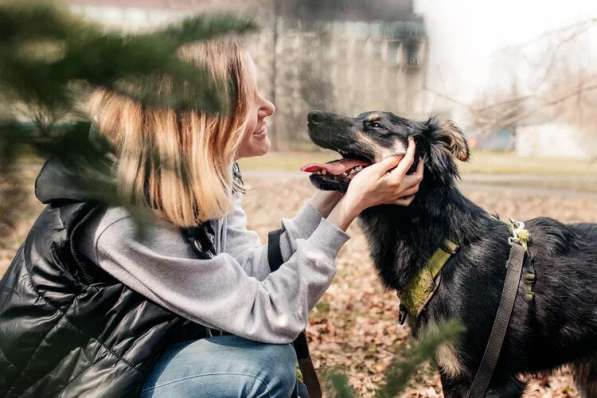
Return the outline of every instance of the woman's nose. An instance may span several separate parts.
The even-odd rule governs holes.
[[[274,114],[276,110],[276,108],[274,104],[268,100],[264,99],[263,102],[261,109],[264,117],[270,116]]]

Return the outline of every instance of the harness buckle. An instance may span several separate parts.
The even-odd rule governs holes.
[[[508,240],[509,245],[511,246],[516,243],[522,245],[526,252],[528,248],[528,242],[530,238],[529,230],[525,229],[525,224],[521,221],[517,221],[510,219],[509,221],[510,225],[509,225],[512,231],[512,236],[509,237]]]

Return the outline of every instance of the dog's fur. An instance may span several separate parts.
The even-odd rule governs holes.
[[[409,135],[414,137],[417,145],[417,158],[425,161],[424,178],[414,201],[409,207],[386,205],[367,209],[359,218],[369,241],[370,253],[385,285],[400,291],[446,238],[460,243],[461,248],[447,263],[441,273],[441,284],[414,326],[414,334],[431,323],[449,319],[460,319],[467,329],[457,343],[443,349],[438,359],[445,397],[464,397],[467,393],[485,348],[501,295],[509,249],[508,239],[510,232],[509,227],[463,196],[455,184],[458,174],[455,158],[465,161],[469,156],[469,149],[462,133],[452,122],[442,123],[433,118],[422,122],[408,120],[386,112],[370,112],[351,118],[323,112],[312,112],[309,116],[309,135],[318,146],[334,150],[348,158],[358,158],[374,162],[391,153],[404,152]],[[526,301],[520,288],[498,364],[487,396],[502,397],[520,397],[526,385],[516,378],[518,374],[548,371],[570,363],[580,390],[588,397],[597,397],[597,224],[564,224],[550,218],[536,218],[524,222],[532,237],[525,260],[525,268],[533,264],[536,272],[534,300]],[[320,189],[345,191],[348,184],[320,175],[311,175],[311,182]]]

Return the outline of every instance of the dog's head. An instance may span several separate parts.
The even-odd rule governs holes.
[[[354,117],[348,117],[313,110],[308,117],[309,136],[316,145],[333,150],[342,155],[342,159],[324,164],[310,164],[303,167],[304,171],[311,172],[311,181],[317,188],[327,190],[346,191],[351,178],[363,168],[388,156],[405,153],[409,137],[414,137],[417,149],[417,159],[425,159],[425,179],[429,183],[451,184],[458,175],[455,159],[466,161],[469,157],[469,147],[463,134],[452,121],[440,122],[435,117],[423,122],[405,119],[388,112],[367,112]],[[416,161],[411,171],[416,167]]]

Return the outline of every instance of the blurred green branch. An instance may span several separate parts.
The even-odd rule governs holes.
[[[376,394],[380,398],[391,398],[395,397],[407,387],[410,380],[422,364],[428,361],[433,361],[441,345],[454,343],[465,329],[460,322],[452,320],[429,327],[413,344],[408,350],[400,355],[401,358],[392,363],[385,374],[384,380]],[[346,375],[339,371],[335,371],[328,374],[326,378],[336,398],[351,398],[356,396],[354,391],[349,384]]]
[[[218,88],[226,82],[215,82],[205,69],[184,61],[177,56],[178,49],[186,44],[215,38],[223,34],[242,33],[255,29],[255,25],[251,21],[223,15],[211,16],[194,16],[156,32],[137,34],[126,34],[105,31],[98,26],[78,18],[53,2],[42,1],[23,3],[7,3],[0,6],[0,84],[4,92],[22,101],[49,109],[56,108],[71,109],[74,105],[71,83],[83,83],[117,90],[147,104],[159,106],[171,106],[215,112],[221,111],[225,103]],[[170,97],[165,98],[149,90],[141,90],[136,83],[141,78],[154,78],[167,75],[182,92],[175,89]],[[46,49],[47,56],[39,56],[42,44]]]
[[[0,174],[13,186],[16,181],[13,174],[23,156],[56,157],[82,165],[86,171],[95,170],[72,182],[90,191],[93,198],[109,203],[120,203],[115,184],[109,177],[106,167],[106,156],[110,149],[109,145],[90,133],[92,123],[79,106],[84,96],[96,88],[106,88],[130,97],[147,106],[175,108],[179,110],[198,110],[211,113],[227,113],[226,82],[215,80],[205,68],[183,60],[179,55],[181,47],[197,42],[214,39],[227,34],[242,34],[256,29],[256,25],[250,20],[229,15],[206,15],[194,16],[152,32],[132,34],[108,31],[75,15],[59,2],[47,1],[4,1],[0,3]],[[0,224],[9,223],[13,214],[9,208],[3,208],[0,217]],[[163,79],[168,79],[172,86],[171,92],[165,95],[159,88]],[[14,190],[0,193],[0,201],[7,203],[6,195],[19,196]]]

